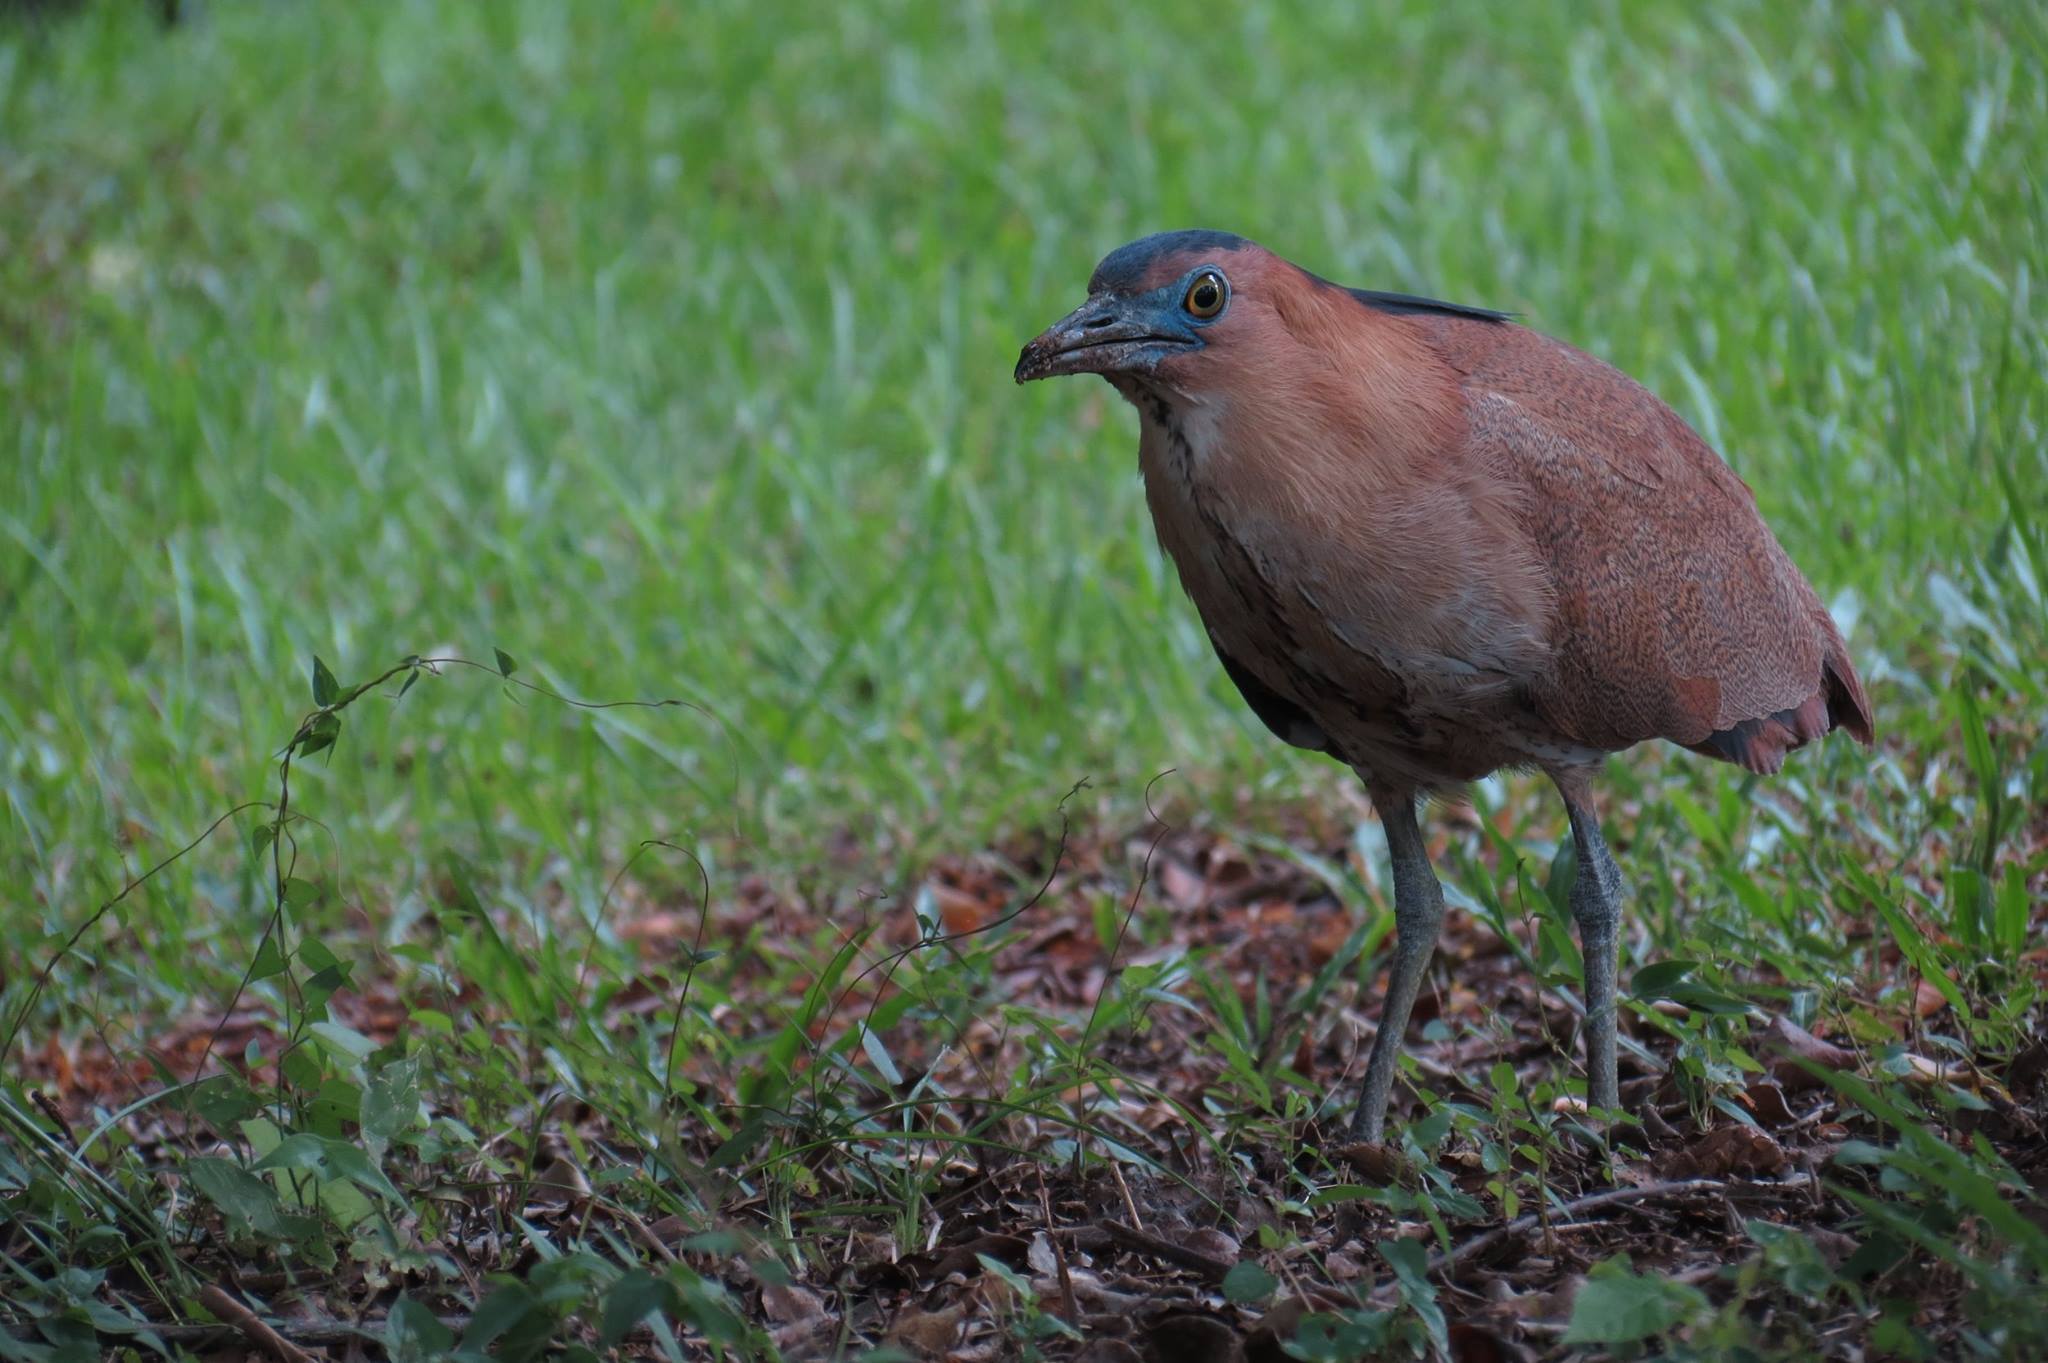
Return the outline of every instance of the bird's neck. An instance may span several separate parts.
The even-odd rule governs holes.
[[[1138,408],[1145,431],[1144,449],[1155,449],[1164,466],[1157,471],[1191,486],[1222,472],[1230,457],[1226,401],[1216,396],[1189,396],[1149,383],[1133,382],[1130,386],[1118,385],[1124,396]]]

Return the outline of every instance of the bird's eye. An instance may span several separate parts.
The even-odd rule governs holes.
[[[1184,299],[1184,307],[1187,312],[1198,319],[1214,318],[1222,309],[1226,298],[1226,285],[1221,276],[1213,272],[1204,272],[1192,282]]]

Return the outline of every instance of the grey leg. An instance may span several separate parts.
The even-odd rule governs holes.
[[[1585,973],[1586,1051],[1590,1105],[1598,1110],[1618,1107],[1616,974],[1622,879],[1602,836],[1590,793],[1590,774],[1582,771],[1566,774],[1552,773],[1567,804],[1575,850],[1576,872],[1569,902],[1580,931]]]
[[[1372,797],[1386,834],[1395,886],[1396,941],[1389,985],[1383,1003],[1381,1018],[1352,1127],[1354,1137],[1378,1143],[1383,1135],[1385,1114],[1404,1032],[1428,962],[1435,946],[1443,912],[1442,890],[1432,871],[1416,820],[1412,795],[1389,796],[1374,791]]]

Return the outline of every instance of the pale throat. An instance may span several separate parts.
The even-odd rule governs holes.
[[[1192,475],[1217,463],[1225,454],[1228,401],[1223,395],[1214,392],[1190,393],[1163,385],[1119,376],[1114,382],[1120,393],[1140,411],[1142,424],[1175,463],[1186,463],[1185,473]]]

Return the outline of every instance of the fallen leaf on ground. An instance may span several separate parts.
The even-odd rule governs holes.
[[[778,1323],[789,1323],[806,1320],[824,1314],[823,1302],[816,1293],[800,1285],[769,1282],[762,1285],[763,1309],[770,1319]]]
[[[1245,1355],[1236,1331],[1222,1321],[1210,1316],[1188,1313],[1170,1313],[1147,1324],[1145,1334],[1148,1357],[1155,1363],[1243,1363]]]
[[[940,1279],[957,1272],[972,1275],[980,1272],[979,1256],[986,1255],[1013,1268],[1028,1267],[1029,1243],[1019,1236],[991,1232],[960,1244],[939,1249],[930,1272]]]
[[[939,1355],[951,1347],[957,1335],[965,1310],[963,1305],[957,1303],[936,1311],[927,1311],[915,1306],[906,1307],[891,1326],[887,1337],[890,1342],[908,1346],[927,1356]]]
[[[1333,1152],[1340,1161],[1354,1170],[1365,1182],[1380,1185],[1389,1185],[1408,1181],[1412,1173],[1407,1160],[1397,1149],[1380,1142],[1357,1142],[1336,1147]]]
[[[1789,1124],[1795,1120],[1783,1088],[1777,1083],[1761,1079],[1751,1082],[1745,1093],[1748,1104],[1761,1124],[1770,1127],[1781,1127]]]
[[[1088,1343],[1074,1359],[1074,1363],[1143,1363],[1143,1357],[1136,1348],[1125,1341],[1111,1338],[1099,1338]]]
[[[1915,994],[1915,1014],[1922,1019],[1930,1018],[1948,1006],[1948,1000],[1941,990],[1925,977],[1916,981]]]
[[[1529,1356],[1527,1352],[1486,1327],[1469,1322],[1458,1322],[1447,1327],[1452,1363],[1518,1363]]]
[[[1293,1339],[1303,1318],[1314,1313],[1342,1311],[1356,1304],[1335,1293],[1314,1292],[1305,1296],[1291,1296],[1276,1304],[1244,1339],[1241,1350],[1248,1363],[1284,1363],[1288,1357],[1283,1346]]]
[[[1783,1149],[1768,1133],[1744,1124],[1730,1124],[1716,1129],[1666,1161],[1664,1171],[1668,1178],[1718,1178],[1731,1175],[1760,1176],[1779,1173],[1786,1167],[1787,1158]]]
[[[1802,1061],[1829,1070],[1850,1070],[1856,1066],[1856,1058],[1853,1053],[1818,1038],[1779,1014],[1773,1017],[1764,1032],[1765,1046],[1792,1061]],[[1773,1076],[1789,1093],[1817,1086],[1822,1081],[1796,1063],[1782,1063],[1773,1067]]]
[[[1233,1262],[1240,1257],[1241,1249],[1239,1241],[1219,1229],[1211,1227],[1202,1227],[1189,1232],[1182,1240],[1184,1247],[1220,1260]]]

